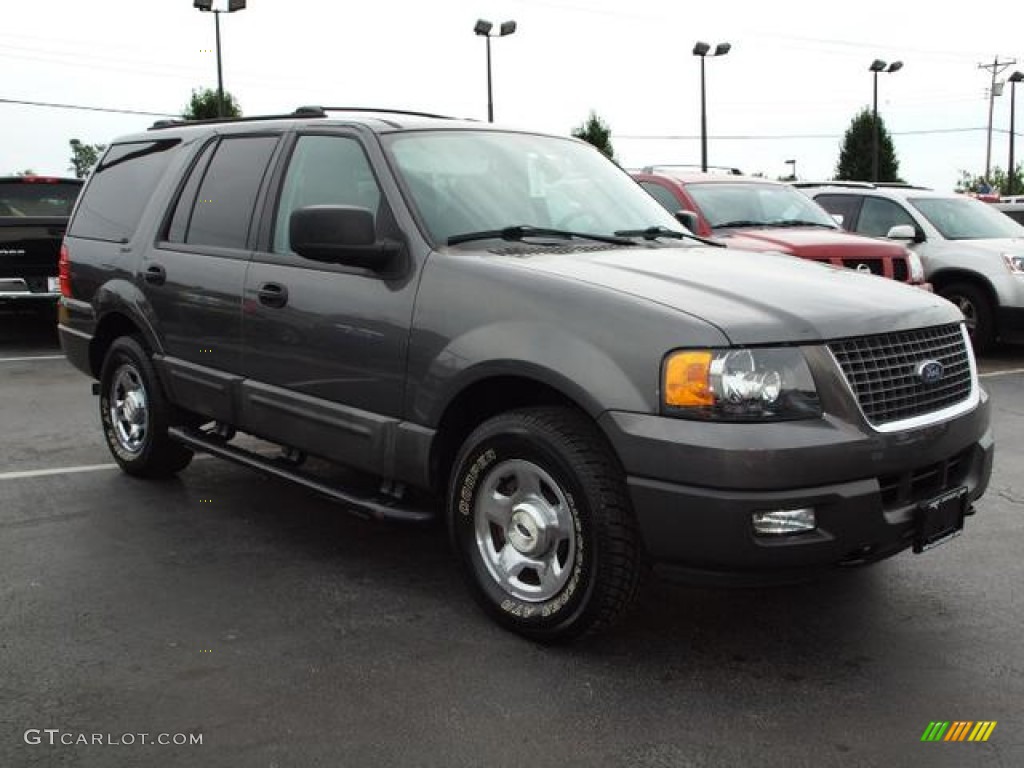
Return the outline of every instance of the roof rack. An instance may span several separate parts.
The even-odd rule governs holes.
[[[901,182],[874,182],[843,180],[826,180],[824,181],[799,181],[789,182],[794,186],[799,188],[814,187],[832,187],[866,189],[892,188],[903,189],[930,190],[932,188]]]
[[[704,168],[698,164],[657,164],[645,166],[639,170],[643,173],[656,173],[658,169],[684,169],[695,170],[704,172]],[[707,172],[716,171],[723,171],[730,175],[743,175],[742,171],[738,168],[725,166],[706,166]]]
[[[157,130],[175,127],[197,125],[206,125],[280,119],[309,118],[327,118],[329,112],[373,113],[443,119],[457,119],[448,116],[422,112],[383,108],[359,107],[329,107],[314,105],[307,105],[296,108],[293,113],[236,117],[222,117],[198,120],[174,119],[158,120],[150,126],[150,130]]]

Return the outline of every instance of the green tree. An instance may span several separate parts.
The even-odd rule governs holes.
[[[1000,166],[995,166],[990,169],[988,184],[992,192],[1002,195],[1017,194],[1024,194],[1024,169],[1021,164],[1018,164],[1013,175],[1013,191],[1010,190],[1010,180],[1008,175]],[[956,192],[967,193],[978,193],[984,190],[986,181],[983,174],[973,175],[968,170],[960,170],[960,177],[955,186]]]
[[[853,118],[841,144],[839,159],[835,173],[836,180],[848,180],[871,181],[872,171],[873,137],[874,122],[871,110],[865,108]],[[883,118],[878,117],[879,145],[878,182],[900,182],[899,165],[891,136],[885,126]]]
[[[222,116],[219,109],[219,102],[217,89],[202,88],[193,90],[190,100],[182,113],[182,117],[187,120],[215,119]],[[228,92],[224,90],[224,117],[242,117],[242,112],[236,99]]]
[[[613,160],[615,159],[611,139],[611,128],[592,110],[589,116],[585,122],[573,129],[572,136],[587,142],[599,149],[604,155]]]
[[[26,169],[24,170],[18,171],[11,174],[13,176],[21,177],[28,176],[32,176],[39,175],[32,169]]]
[[[76,178],[85,178],[98,161],[100,156],[107,146],[100,144],[86,144],[73,137],[69,142],[72,153],[70,160],[71,164],[68,169],[74,171]]]

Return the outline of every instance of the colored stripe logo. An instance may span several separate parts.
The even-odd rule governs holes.
[[[974,742],[983,742],[988,740],[997,725],[997,721],[931,721],[920,738],[922,742],[936,742],[940,741],[955,742],[969,741]]]

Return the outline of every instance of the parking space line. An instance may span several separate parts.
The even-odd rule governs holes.
[[[1020,374],[1024,373],[1024,368],[1019,368],[1017,369],[1012,369],[988,372],[987,373],[979,374],[979,378],[985,378],[1009,375]]]
[[[51,356],[32,356],[22,357],[0,358],[0,363],[7,362],[21,362],[41,360],[63,360],[67,358],[63,355],[53,355]]]
[[[114,463],[91,465],[46,469],[19,471],[0,473],[0,481],[70,474],[101,471],[114,469],[118,469],[118,465]]]

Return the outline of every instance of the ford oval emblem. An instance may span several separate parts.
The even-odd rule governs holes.
[[[942,378],[944,374],[944,367],[940,362],[933,360],[926,360],[919,363],[916,370],[917,375],[923,384],[928,385],[933,385],[939,382]]]

